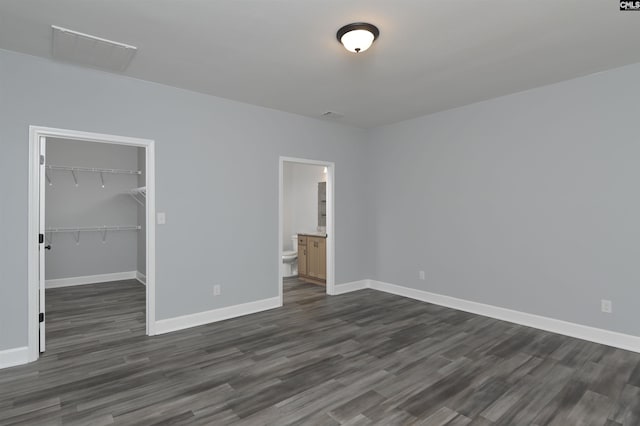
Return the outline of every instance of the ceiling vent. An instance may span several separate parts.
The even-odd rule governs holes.
[[[321,116],[324,118],[329,119],[338,119],[344,117],[344,115],[336,112],[330,111],[326,111],[328,112],[324,112]]]
[[[137,50],[135,46],[125,44],[97,37],[56,26],[52,26],[53,35],[52,40],[52,54],[54,59],[111,71],[121,72],[126,69]]]

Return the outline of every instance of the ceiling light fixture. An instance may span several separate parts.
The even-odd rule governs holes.
[[[371,24],[362,22],[348,24],[339,29],[337,33],[337,39],[349,52],[360,53],[366,51],[379,36],[379,29],[375,26]]]

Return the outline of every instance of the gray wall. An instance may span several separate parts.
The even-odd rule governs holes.
[[[103,174],[106,187],[102,188],[99,173],[77,172],[78,184],[77,188],[70,171],[48,170],[53,185],[46,185],[46,228],[64,227],[129,226],[138,224],[137,204],[127,192],[138,185],[138,175]],[[108,232],[104,243],[101,232],[81,232],[78,243],[70,233],[52,234],[52,250],[46,252],[46,279],[54,279],[133,271],[137,270],[138,231]],[[128,146],[54,139],[48,139],[46,156],[48,165],[134,170],[138,170],[138,148]]]
[[[293,234],[304,232],[316,232],[318,225],[318,183],[326,180],[323,166],[317,166],[297,163],[285,162],[283,173],[283,250],[291,250],[293,244],[291,238]]]
[[[350,282],[370,275],[369,257],[365,253],[367,230],[364,223],[358,220],[365,213],[363,148],[365,132],[359,129],[226,100],[178,89],[0,50],[0,71],[2,164],[0,181],[13,183],[3,186],[3,240],[11,243],[0,245],[1,289],[12,296],[0,298],[0,323],[3,327],[0,349],[27,346],[27,237],[28,187],[28,125],[37,125],[154,139],[156,143],[156,163],[157,211],[166,212],[167,224],[157,227],[157,320],[278,296],[278,269],[281,263],[278,242],[278,189],[279,155],[331,161],[336,162],[336,284]],[[222,295],[213,298],[213,284],[222,285]]]
[[[374,278],[386,282],[640,336],[640,141],[637,128],[640,115],[640,65],[634,65],[372,130],[368,169],[375,195],[371,198],[376,251]],[[600,313],[601,298],[613,300],[614,314]],[[418,270],[426,270],[426,281],[418,280]]]

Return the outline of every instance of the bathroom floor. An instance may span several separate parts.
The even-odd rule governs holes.
[[[284,288],[284,304],[286,305],[297,304],[303,306],[317,301],[325,297],[326,297],[326,287],[305,282],[296,277],[283,278]]]

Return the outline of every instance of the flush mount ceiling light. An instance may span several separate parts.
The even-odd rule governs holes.
[[[362,22],[348,24],[339,29],[337,33],[337,38],[349,52],[360,53],[366,51],[379,36],[379,29],[375,26],[371,24]]]

